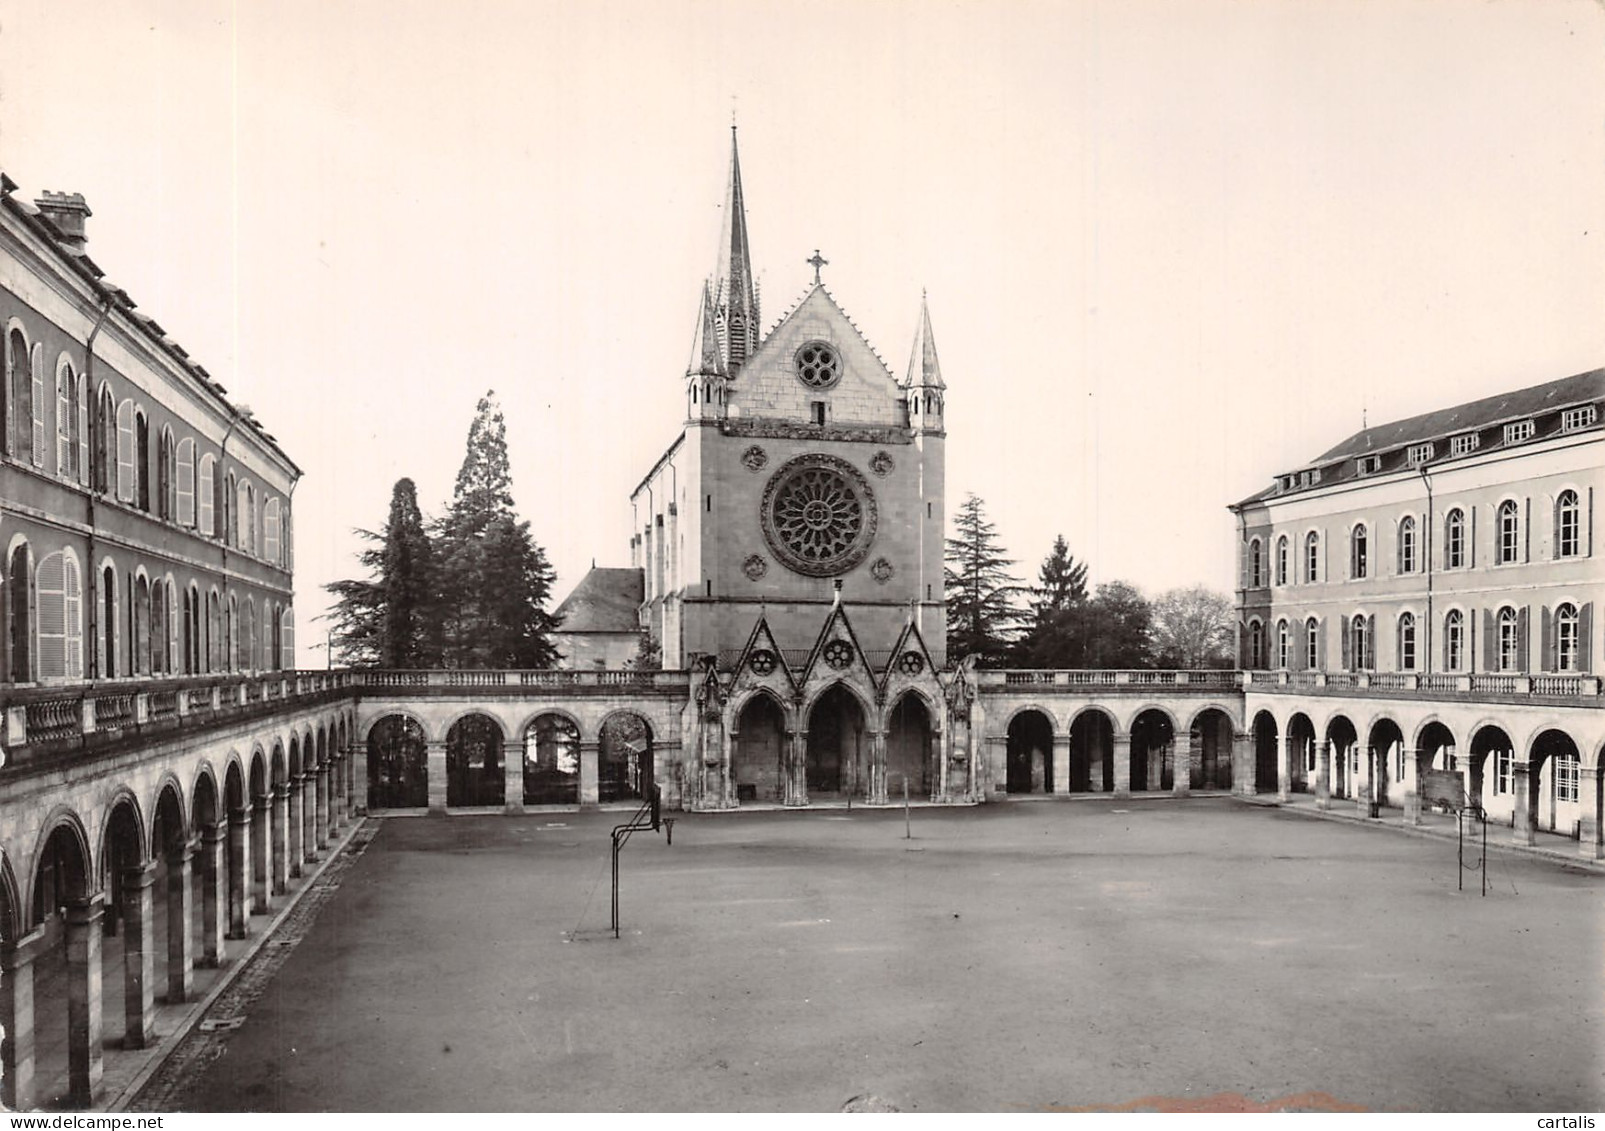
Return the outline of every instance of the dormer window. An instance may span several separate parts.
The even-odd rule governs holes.
[[[1565,410],[1562,414],[1562,432],[1569,432],[1593,425],[1597,418],[1596,406],[1591,404]]]
[[[1522,443],[1534,436],[1535,423],[1530,419],[1506,424],[1503,431],[1503,442],[1507,445]]]
[[[1406,464],[1411,467],[1416,467],[1431,460],[1434,455],[1434,445],[1430,442],[1412,445],[1407,449]]]
[[[1279,485],[1279,489],[1284,492],[1292,490],[1294,485],[1294,477],[1290,475],[1285,475],[1280,478]]]
[[[1467,455],[1479,448],[1480,438],[1479,433],[1466,433],[1450,438],[1450,456],[1458,457]]]
[[[1364,476],[1380,472],[1382,468],[1382,457],[1378,455],[1361,456],[1357,462],[1357,470],[1359,475]]]

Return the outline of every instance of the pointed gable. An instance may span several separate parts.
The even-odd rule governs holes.
[[[800,420],[808,420],[811,402],[821,400],[829,402],[831,424],[893,426],[901,424],[901,392],[890,370],[824,286],[816,283],[764,339],[735,382],[730,396],[731,416]],[[806,384],[799,374],[799,352],[815,341],[826,343],[835,351],[836,376],[829,384],[817,387]]]
[[[877,681],[854,632],[844,607],[837,603],[832,608],[811,651],[799,684],[806,689],[816,688],[826,683],[842,680],[864,688],[877,686]]]
[[[786,696],[791,694],[795,686],[792,674],[770,629],[765,614],[761,613],[735,666],[735,685],[738,689],[753,686],[765,686]]]

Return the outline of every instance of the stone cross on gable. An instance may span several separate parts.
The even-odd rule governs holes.
[[[814,267],[815,273],[815,285],[821,284],[820,271],[821,267],[828,264],[830,262],[821,256],[819,249],[816,248],[814,255],[804,262]]]

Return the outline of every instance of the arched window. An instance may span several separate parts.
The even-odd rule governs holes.
[[[239,608],[237,596],[231,593],[228,598],[227,607],[227,615],[224,634],[224,660],[227,670],[236,670],[239,666],[236,644],[239,634]]]
[[[1579,615],[1575,604],[1563,604],[1556,610],[1554,622],[1555,640],[1555,670],[1562,672],[1571,672],[1579,670]]]
[[[256,639],[257,618],[254,596],[247,596],[243,608],[243,622],[241,627],[238,666],[241,671],[248,671],[254,668],[257,662]]]
[[[1414,671],[1416,667],[1416,623],[1414,615],[1408,611],[1399,616],[1398,625],[1399,657],[1398,663],[1400,671]]]
[[[264,507],[263,523],[264,527],[263,546],[263,556],[271,563],[276,565],[281,564],[280,552],[280,500],[276,496],[267,501]]]
[[[7,579],[7,613],[10,619],[8,671],[13,682],[32,682],[35,677],[32,646],[34,615],[34,589],[29,546],[24,542],[17,545],[12,552]]]
[[[1307,535],[1305,543],[1305,581],[1311,583],[1316,583],[1319,579],[1320,545],[1318,533],[1312,531]]]
[[[221,602],[218,592],[214,589],[209,592],[207,599],[207,616],[206,671],[210,673],[222,670],[223,658],[224,625]]]
[[[1250,621],[1249,630],[1249,668],[1257,670],[1264,668],[1264,631],[1262,623],[1258,620]]]
[[[1557,497],[1555,525],[1555,556],[1559,558],[1575,557],[1579,554],[1581,542],[1581,532],[1579,499],[1577,491],[1567,489]]]
[[[1350,650],[1351,666],[1353,670],[1370,670],[1373,666],[1371,648],[1370,618],[1363,615],[1357,615],[1351,618],[1350,629]]]
[[[1517,561],[1519,552],[1519,527],[1518,508],[1515,500],[1508,500],[1501,504],[1497,512],[1498,528],[1498,564],[1509,564]]]
[[[197,674],[198,649],[196,645],[199,620],[198,611],[198,592],[193,583],[185,590],[183,602],[182,631],[183,636],[182,671],[185,675]]]
[[[1276,654],[1276,667],[1284,670],[1289,667],[1290,654],[1289,649],[1289,626],[1286,619],[1278,620],[1277,629]]]
[[[57,476],[76,482],[80,471],[80,382],[69,359],[64,355],[58,360],[56,375],[57,409]]]
[[[285,670],[292,670],[296,667],[295,658],[294,623],[293,608],[285,608],[281,615],[281,651],[280,667]]]
[[[1351,547],[1350,574],[1352,579],[1362,579],[1367,576],[1368,566],[1368,540],[1367,529],[1364,524],[1359,524],[1351,531]]]
[[[117,411],[117,498],[123,502],[132,503],[136,497],[135,463],[136,457],[135,432],[135,411],[132,399],[121,401]]]
[[[7,335],[4,364],[5,368],[5,381],[4,400],[5,418],[4,441],[7,455],[20,456],[23,445],[21,432],[24,420],[23,407],[26,401],[24,386],[28,384],[28,349],[24,333],[14,326]]]
[[[167,641],[168,607],[166,590],[162,580],[157,580],[151,584],[150,633],[150,657],[149,674],[158,675],[165,673],[167,669]]]
[[[182,663],[182,642],[180,634],[181,616],[178,604],[178,593],[172,577],[168,577],[163,582],[166,593],[166,663],[163,669],[169,674],[178,674]]]
[[[1411,516],[1407,516],[1401,520],[1399,527],[1399,556],[1398,569],[1401,574],[1411,574],[1417,571],[1417,532],[1415,519]]]
[[[1446,671],[1455,672],[1463,670],[1465,659],[1465,623],[1463,613],[1459,610],[1452,610],[1445,616],[1444,633],[1444,666]]]
[[[147,513],[151,510],[150,445],[149,422],[142,410],[135,410],[135,433],[136,483],[137,505]]]
[[[1305,665],[1307,670],[1318,670],[1321,666],[1319,620],[1314,617],[1309,617],[1305,623]]]
[[[177,459],[176,442],[171,429],[164,427],[160,435],[158,467],[158,512],[160,517],[169,521],[175,521],[177,517]]]
[[[45,418],[47,394],[44,373],[43,343],[35,342],[30,350],[30,364],[31,378],[30,382],[31,450],[32,463],[38,467],[45,467],[46,439]]]
[[[113,468],[117,466],[118,456],[117,451],[118,435],[116,419],[117,410],[114,398],[109,385],[103,385],[100,392],[95,431],[93,487],[98,493],[109,493],[113,488]]]
[[[117,572],[110,563],[103,568],[101,583],[101,617],[100,634],[96,642],[99,676],[106,679],[116,678],[118,671],[116,642],[119,619],[119,589]]]
[[[132,592],[132,635],[133,661],[131,665],[132,675],[145,676],[151,675],[151,596],[149,583],[145,575],[138,575],[134,580]]]
[[[1519,627],[1517,610],[1506,605],[1498,614],[1498,670],[1502,672],[1517,671],[1519,666]]]
[[[1457,569],[1465,567],[1465,521],[1464,512],[1459,508],[1452,508],[1445,517],[1445,540],[1444,545],[1445,569]]]
[[[46,556],[39,564],[37,575],[37,604],[39,655],[39,674],[41,678],[81,679],[83,674],[82,603],[81,577],[76,556],[69,548]]]
[[[215,523],[215,492],[214,457],[208,452],[202,456],[199,462],[198,483],[198,523],[200,534],[215,538],[218,532]]]
[[[1262,552],[1261,541],[1257,538],[1250,540],[1249,549],[1249,587],[1254,588],[1261,587],[1263,583],[1262,568]]]
[[[235,493],[235,546],[244,551],[253,551],[251,536],[252,491],[249,482],[241,480],[237,483]]]
[[[181,526],[191,527],[195,526],[195,441],[191,438],[186,438],[178,442],[176,453],[176,520]]]
[[[1278,538],[1276,545],[1275,584],[1279,586],[1288,585],[1289,551],[1288,538],[1284,535]]]

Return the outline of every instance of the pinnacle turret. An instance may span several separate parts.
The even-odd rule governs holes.
[[[920,316],[916,336],[904,385],[909,388],[926,388],[945,390],[945,384],[942,378],[932,331],[926,296],[922,293]]]
[[[725,372],[733,378],[742,365],[757,349],[760,336],[760,315],[752,269],[735,130],[733,125],[730,172],[712,293],[712,307]]]
[[[715,321],[710,285],[705,281],[702,291],[694,338],[686,375],[724,376],[725,370],[720,351],[719,336]]]

